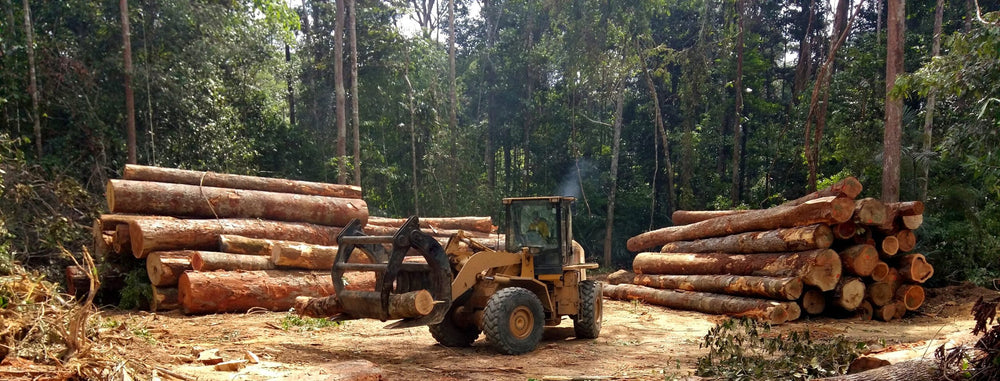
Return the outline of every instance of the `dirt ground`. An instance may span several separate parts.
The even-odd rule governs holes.
[[[133,335],[122,335],[117,351],[131,361],[205,380],[259,380],[278,379],[317,380],[336,379],[335,375],[364,368],[364,359],[377,365],[385,379],[488,380],[517,380],[565,377],[611,379],[671,379],[692,374],[697,358],[708,351],[698,346],[708,330],[724,318],[716,316],[627,302],[607,300],[605,304],[603,331],[597,340],[578,340],[573,337],[572,320],[565,320],[562,325],[548,329],[538,350],[521,356],[506,356],[495,353],[481,337],[471,348],[448,348],[438,345],[424,327],[395,330],[384,329],[385,323],[373,320],[353,321],[322,329],[282,328],[290,314],[269,312],[199,316],[185,316],[177,312],[158,314],[143,312],[103,312],[96,319],[107,328],[104,334],[115,338],[115,332],[130,331]],[[975,339],[970,333],[974,323],[969,312],[979,295],[1000,295],[994,291],[967,285],[928,290],[926,304],[917,312],[908,314],[904,320],[891,323],[859,321],[855,319],[807,318],[780,326],[777,330],[810,330],[816,338],[844,335],[855,340],[866,341],[875,349],[910,348],[930,352],[942,342],[969,343]],[[193,360],[199,352],[216,349],[224,359],[242,359],[247,350],[260,357],[261,362],[235,372],[219,371]]]

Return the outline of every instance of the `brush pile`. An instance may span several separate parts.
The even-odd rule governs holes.
[[[640,252],[633,261],[633,272],[620,271],[609,277],[609,286],[604,289],[605,296],[618,299],[636,299],[673,308],[751,318],[778,324],[798,319],[802,313],[836,316],[858,316],[864,319],[894,320],[918,308],[924,301],[923,283],[933,275],[933,269],[923,255],[911,252],[917,246],[914,231],[922,224],[923,205],[920,201],[884,203],[871,198],[857,199],[863,186],[852,176],[822,190],[768,209],[711,211],[677,211],[671,216],[675,225],[637,235],[628,240],[628,249]]]
[[[242,312],[254,308],[282,311],[291,308],[297,296],[324,297],[333,293],[330,271],[337,252],[336,239],[344,226],[354,219],[360,220],[366,233],[372,235],[391,235],[406,220],[370,217],[360,187],[355,186],[127,165],[122,178],[109,181],[106,193],[110,214],[101,215],[93,224],[95,253],[106,259],[122,257],[143,261],[152,289],[151,310],[183,309],[185,313]],[[466,231],[467,236],[494,247],[498,241],[490,217],[421,218],[422,229],[444,242],[458,230]],[[70,294],[81,294],[86,277],[76,266],[65,271]],[[352,287],[374,287],[374,273],[352,273],[348,280]],[[372,261],[362,255],[352,255],[352,261]]]

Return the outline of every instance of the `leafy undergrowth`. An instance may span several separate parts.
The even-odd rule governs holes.
[[[867,345],[862,342],[853,342],[841,337],[819,341],[812,338],[808,331],[797,331],[784,334],[772,333],[768,324],[748,319],[731,319],[717,325],[710,330],[701,346],[709,349],[709,353],[698,360],[697,375],[722,380],[800,380],[844,374],[852,360],[856,358]]]

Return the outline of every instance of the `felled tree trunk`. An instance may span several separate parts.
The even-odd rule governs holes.
[[[712,314],[722,314],[735,317],[746,317],[764,321],[774,324],[780,324],[787,321],[788,314],[786,310],[780,303],[768,300],[716,294],[675,290],[663,290],[637,285],[623,284],[619,285],[606,285],[603,290],[604,296],[615,299],[624,300],[639,300],[649,303],[678,309],[695,311]]]
[[[855,316],[860,320],[864,321],[868,321],[872,320],[874,313],[874,308],[872,304],[868,301],[864,299],[861,304],[855,311]]]
[[[916,237],[914,233],[910,230],[903,229],[896,233],[895,236],[898,242],[898,250],[904,252],[908,252],[912,251],[915,247],[916,243]]]
[[[353,185],[333,184],[260,177],[167,168],[135,165],[126,165],[123,175],[123,179],[132,180],[183,184],[225,188],[252,190],[333,197],[356,198],[362,198],[361,188]]]
[[[795,300],[801,296],[803,284],[799,278],[783,278],[728,275],[656,275],[640,274],[634,276],[633,284],[651,287],[659,289],[675,289],[720,294],[755,297],[783,300]]]
[[[623,284],[634,284],[636,274],[632,272],[625,270],[618,270],[608,275],[607,279],[607,283],[612,285]]]
[[[880,258],[889,258],[897,254],[899,249],[899,240],[894,236],[885,236],[879,244],[879,254]]]
[[[826,307],[826,297],[822,291],[814,287],[808,287],[803,293],[800,304],[803,310],[810,315],[817,315],[823,313]]]
[[[172,310],[180,308],[180,303],[178,297],[178,289],[175,287],[160,287],[152,286],[152,298],[150,307],[153,312],[157,311]]]
[[[887,322],[891,321],[895,318],[896,314],[896,310],[897,304],[893,303],[888,303],[881,306],[873,306],[873,314],[874,318],[878,320]]]
[[[876,306],[884,306],[890,303],[893,299],[895,290],[889,283],[883,282],[876,282],[869,284],[866,291],[868,295],[868,299]]]
[[[933,267],[927,262],[925,257],[921,254],[909,254],[900,258],[898,264],[898,272],[901,278],[906,281],[918,283],[923,283],[933,275],[934,271]]]
[[[129,229],[127,224],[118,224],[114,231],[112,243],[113,250],[117,253],[122,255],[131,254],[131,246]]]
[[[873,198],[866,198],[855,201],[855,208],[852,220],[861,225],[876,226],[882,225],[886,219],[886,209],[885,204],[878,200]]]
[[[271,255],[274,240],[257,238],[252,238],[235,235],[224,234],[219,236],[219,251],[226,253],[250,255],[268,256]]]
[[[730,210],[708,211],[698,211],[678,210],[673,212],[671,218],[673,225],[686,225],[718,217],[745,213],[751,210]]]
[[[329,317],[343,313],[355,318],[382,318],[380,309],[381,304],[379,294],[372,292],[344,291],[339,296],[335,295],[319,298],[314,298],[302,296],[296,298],[294,308],[300,315],[317,318]],[[434,305],[433,297],[426,289],[399,294],[391,294],[389,300],[389,315],[385,318],[390,319],[415,318],[428,315],[432,310]]]
[[[853,213],[854,204],[853,200],[846,198],[827,197],[813,200],[794,207],[778,207],[754,211],[736,215],[724,216],[688,225],[673,226],[647,232],[630,238],[627,243],[628,249],[632,251],[640,251],[647,248],[660,246],[672,242],[722,236],[743,232],[769,230],[816,224],[831,224],[843,222],[849,219]]]
[[[124,180],[110,180],[107,185],[106,195],[109,208],[113,213],[137,213],[161,215],[224,218],[228,217],[257,218],[281,221],[307,222],[331,226],[344,226],[357,217],[365,223],[368,213],[366,202],[360,199],[305,195],[248,190],[242,190],[179,184]]]
[[[195,251],[191,258],[191,267],[196,271],[209,271],[224,270],[228,271],[241,270],[268,270],[276,268],[269,257],[263,256],[236,254],[207,251]]]
[[[859,278],[853,277],[844,277],[835,287],[830,296],[830,300],[839,307],[847,311],[853,311],[858,308],[864,299],[865,295],[865,284]]]
[[[192,220],[170,219],[156,220],[138,219],[129,222],[133,255],[141,259],[150,252],[155,251],[185,249],[214,250],[218,249],[218,237],[223,234],[234,234],[254,238],[262,238],[277,239],[327,245],[335,244],[335,240],[342,228],[310,224],[249,219],[226,219]]]
[[[493,226],[491,217],[483,217],[469,216],[467,217],[423,217],[419,218],[421,228],[433,231],[438,230],[462,230],[468,232],[476,232],[489,233],[495,231],[495,226]],[[368,225],[372,225],[399,228],[405,223],[407,219],[400,219],[380,217],[369,217]]]
[[[873,281],[878,282],[882,281],[888,276],[890,269],[886,262],[879,261],[875,266],[870,277]]]
[[[639,253],[633,261],[633,270],[639,274],[707,275],[718,274],[767,276],[774,277],[800,277],[805,284],[816,286],[825,291],[833,289],[841,275],[842,268],[841,259],[837,253],[827,248],[797,253],[782,253],[735,255],[715,253]]]
[[[149,254],[146,259],[146,265],[147,273],[151,283],[155,287],[159,287],[176,286],[181,275],[186,271],[192,269],[191,262],[191,258],[195,252],[190,250],[183,250],[179,251],[172,251],[154,252]]]
[[[179,298],[185,314],[231,312],[243,312],[255,307],[276,311],[286,311],[294,305],[295,298],[299,296],[321,297],[333,294],[333,285],[329,274],[294,271],[265,270],[259,271],[232,272],[228,271],[212,272],[186,272],[180,278],[178,285]]]
[[[913,311],[919,308],[925,300],[925,293],[922,286],[910,284],[899,286],[895,293],[895,298],[903,303],[904,307],[909,311]]]
[[[827,225],[815,224],[809,226],[743,233],[720,237],[702,239],[691,241],[680,241],[668,243],[661,248],[661,252],[675,252],[694,253],[711,252],[744,253],[793,252],[829,248],[833,241],[833,233]]]
[[[871,275],[879,260],[878,253],[874,247],[869,245],[854,245],[840,252],[840,255],[844,269],[849,273],[861,276],[867,276]]]
[[[825,189],[817,191],[801,197],[797,199],[788,201],[779,206],[791,206],[800,205],[813,200],[821,198],[833,196],[840,197],[844,197],[852,199],[858,196],[863,189],[862,184],[854,177],[848,177]]]
[[[854,222],[849,220],[841,223],[835,224],[831,227],[833,234],[836,239],[842,240],[846,240],[853,239],[858,233],[858,226]]]
[[[332,269],[338,250],[338,246],[329,246],[313,245],[281,241],[277,241],[273,247],[271,257],[271,262],[278,266],[306,269],[325,270]],[[368,257],[363,251],[357,249],[352,252],[348,262],[351,263],[373,263],[373,259]]]
[[[898,363],[877,368],[858,373],[847,375],[825,378],[814,379],[814,381],[936,381],[942,379],[942,373],[938,366],[938,362],[932,359],[918,359]]]

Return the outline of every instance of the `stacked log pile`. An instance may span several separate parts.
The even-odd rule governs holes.
[[[253,307],[278,311],[292,308],[296,296],[325,297],[334,293],[330,273],[337,252],[336,239],[343,227],[353,219],[360,219],[369,235],[391,235],[406,220],[370,217],[359,187],[354,186],[127,165],[122,179],[109,180],[106,193],[110,211],[96,220],[93,226],[94,251],[103,258],[133,258],[144,263],[152,288],[151,310],[181,309],[186,313],[244,312]],[[445,240],[444,234],[467,229],[469,237],[487,243],[497,239],[489,233],[494,229],[490,217],[422,218],[421,223]],[[374,289],[374,273],[347,273],[348,289]],[[366,262],[371,260],[358,251],[351,255],[351,261]],[[68,283],[80,274],[67,268]]]
[[[676,211],[672,217],[675,225],[637,235],[628,240],[628,250],[639,252],[633,260],[633,272],[621,271],[609,276],[605,296],[618,299],[636,299],[673,308],[736,316],[751,317],[777,324],[797,319],[801,313],[837,316],[858,316],[863,319],[894,320],[920,307],[924,297],[922,283],[933,275],[933,269],[922,254],[910,253],[916,245],[914,230],[922,223],[923,204],[919,202],[884,203],[871,198],[856,199],[863,187],[855,178],[848,178],[828,188],[768,209],[713,211]]]

